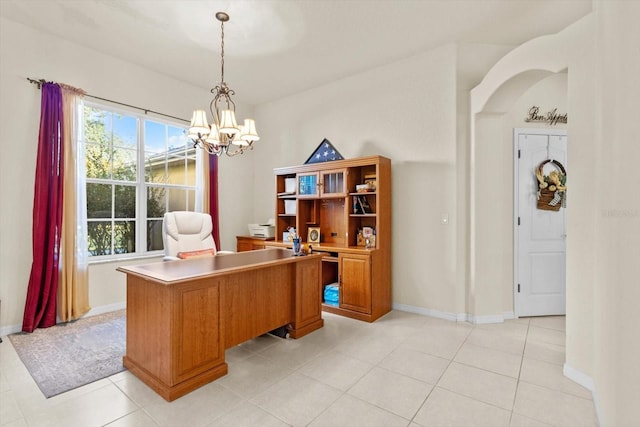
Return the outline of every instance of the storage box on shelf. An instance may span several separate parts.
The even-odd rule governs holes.
[[[289,227],[294,227],[306,243],[309,227],[320,227],[320,243],[311,243],[314,252],[320,251],[325,254],[323,261],[323,286],[338,283],[338,302],[332,301],[328,304],[323,304],[323,310],[369,322],[373,321],[390,311],[391,307],[391,160],[380,155],[353,159],[278,168],[274,170],[276,191],[276,240],[264,242],[266,246],[291,247],[291,242],[280,240]],[[295,192],[291,191],[292,178],[295,183]]]

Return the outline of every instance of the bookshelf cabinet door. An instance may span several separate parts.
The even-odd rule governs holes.
[[[331,170],[320,172],[320,197],[345,197],[347,193],[346,182],[346,177],[347,173],[345,169],[339,170]]]
[[[339,254],[340,298],[340,307],[364,313],[371,313],[371,264],[369,255]]]
[[[298,198],[314,198],[319,196],[319,177],[317,172],[312,173],[301,173],[297,174],[297,194]]]

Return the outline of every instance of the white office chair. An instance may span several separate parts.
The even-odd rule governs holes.
[[[212,234],[212,220],[210,214],[195,212],[183,211],[165,212],[163,223],[163,240],[166,260],[185,258],[191,255],[199,256],[214,255],[218,253]]]

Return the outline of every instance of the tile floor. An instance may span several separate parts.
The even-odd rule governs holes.
[[[512,320],[501,324],[477,325],[451,322],[394,310],[373,325],[325,313],[325,327],[299,340],[283,340],[269,336],[263,336],[227,351],[229,374],[171,403],[166,402],[130,373],[124,372],[46,400],[18,358],[8,338],[0,346],[0,426],[191,426],[409,426],[413,427],[442,426],[532,427],[537,426],[598,426],[591,393],[563,376],[565,323],[563,316]]]

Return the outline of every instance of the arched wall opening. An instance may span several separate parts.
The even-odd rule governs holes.
[[[513,50],[492,67],[480,84],[471,91],[470,113],[469,236],[469,276],[466,292],[466,306],[471,319],[477,323],[498,322],[514,317],[513,270],[514,249],[513,244],[513,184],[514,180],[513,163],[513,127],[541,127],[523,122],[528,110],[527,103],[543,102],[542,108],[556,108],[566,113],[568,109],[568,61],[561,33],[532,40]]]

